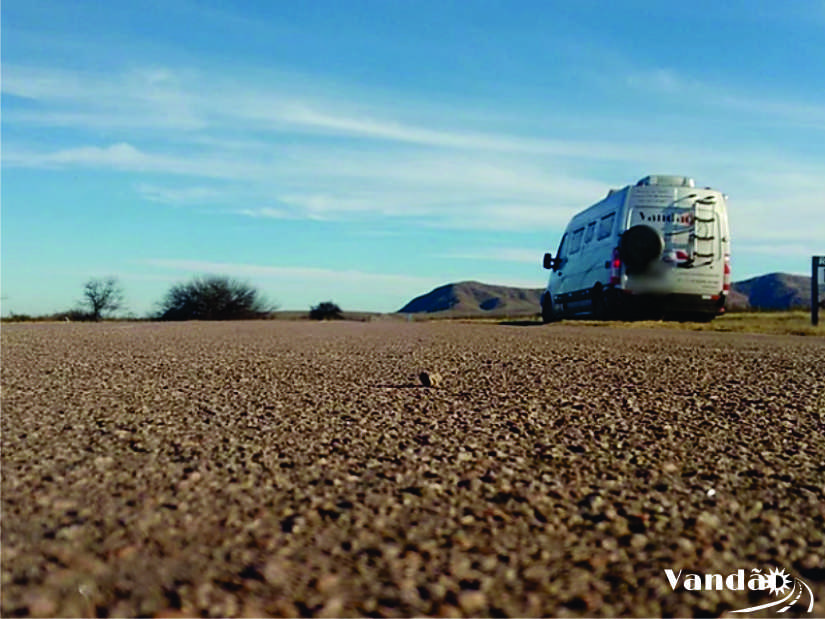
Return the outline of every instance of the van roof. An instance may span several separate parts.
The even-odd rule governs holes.
[[[636,186],[642,186],[657,185],[670,186],[693,187],[695,186],[694,179],[686,176],[664,175],[649,175],[637,181]]]

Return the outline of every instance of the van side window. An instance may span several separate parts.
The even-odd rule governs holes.
[[[571,238],[570,251],[571,254],[576,252],[579,250],[584,230],[584,228],[579,228],[573,232],[573,234]]]
[[[593,238],[596,225],[596,221],[589,223],[586,229],[584,237],[583,242],[586,243],[590,242]]]
[[[601,218],[599,226],[598,235],[599,240],[606,238],[610,236],[612,232],[615,215],[615,211]]]

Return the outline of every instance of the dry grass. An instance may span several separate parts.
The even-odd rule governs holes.
[[[788,335],[825,336],[825,311],[821,312],[820,324],[815,327],[811,324],[810,312],[806,310],[771,312],[734,312],[716,318],[709,323],[664,321],[660,320],[628,321],[563,320],[554,324],[567,325],[636,328],[640,327],[683,330]],[[491,316],[442,312],[430,314],[413,314],[362,312],[344,312],[344,320],[360,322],[383,321],[415,322],[448,321],[480,323],[508,324],[518,326],[537,326],[542,324],[539,314],[523,314]],[[308,321],[308,311],[279,311],[271,314],[269,320],[294,321]],[[21,315],[2,318],[3,322],[27,322],[64,321],[53,316],[34,317]],[[118,322],[118,319],[109,319],[105,322]],[[130,322],[136,319],[123,319]]]
[[[810,313],[806,311],[797,310],[780,312],[740,312],[727,314],[716,318],[709,323],[662,321],[609,322],[610,326],[619,327],[643,327],[703,331],[749,333],[783,335],[794,335],[825,336],[825,321],[821,320],[819,325],[815,327],[811,324]],[[564,320],[559,324],[572,324],[594,326],[605,326],[605,322],[595,321],[576,321]]]
[[[562,325],[590,326],[624,328],[651,328],[702,331],[788,335],[825,336],[825,313],[821,316],[819,325],[815,327],[811,324],[810,312],[803,310],[774,312],[739,312],[727,314],[716,318],[709,323],[668,321],[658,320],[634,321],[604,321],[569,319],[560,321],[553,324]],[[542,325],[539,316],[523,316],[521,317],[496,318],[486,317],[479,318],[463,317],[457,320],[464,322],[486,322],[519,326]]]

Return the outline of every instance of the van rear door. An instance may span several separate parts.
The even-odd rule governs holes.
[[[678,201],[664,207],[648,206],[638,206],[631,209],[628,227],[644,225],[654,229],[662,236],[663,248],[660,259],[651,264],[644,274],[628,277],[628,286],[632,289],[651,292],[714,295],[722,291],[723,265],[722,244],[722,212],[714,200],[708,198],[691,202]]]

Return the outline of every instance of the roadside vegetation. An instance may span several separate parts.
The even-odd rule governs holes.
[[[172,286],[162,301],[156,319],[168,321],[199,320],[229,320],[265,318],[276,309],[274,305],[268,302],[256,288],[248,283],[224,276],[211,275],[203,277],[197,277],[186,283],[179,283]]]
[[[412,321],[441,320],[474,323],[485,323],[519,327],[540,327],[553,328],[560,325],[567,326],[612,328],[645,328],[763,334],[825,336],[825,310],[820,312],[820,323],[815,328],[811,323],[810,311],[805,309],[782,311],[764,311],[732,312],[716,318],[708,323],[668,321],[658,320],[617,321],[601,321],[582,319],[567,319],[544,325],[539,314],[527,315],[497,316],[498,317],[463,315],[458,316],[442,315],[412,315]]]
[[[82,305],[89,310],[85,313],[91,321],[100,321],[105,313],[110,313],[122,308],[124,304],[124,294],[123,289],[116,277],[109,277],[102,279],[90,279],[84,284]]]
[[[93,320],[92,315],[85,311],[80,309],[74,309],[51,314],[35,315],[20,313],[12,313],[8,316],[2,317],[2,323],[31,322],[84,322]]]
[[[313,320],[339,320],[344,318],[343,313],[340,307],[332,301],[326,301],[311,307],[309,314],[309,318]]]
[[[77,307],[64,311],[41,315],[32,315],[13,312],[2,318],[2,322],[70,322],[138,320],[161,320],[166,321],[263,319],[272,317],[277,305],[268,301],[258,289],[246,282],[220,275],[206,275],[173,285],[158,304],[156,312],[141,319],[131,314],[116,316],[115,312],[125,309],[123,288],[115,277],[91,279],[84,284],[82,298]]]
[[[786,311],[732,312],[716,318],[708,323],[664,321],[618,321],[604,322],[584,320],[565,320],[555,324],[587,326],[607,326],[619,328],[634,328],[643,327],[703,331],[790,335],[814,335],[825,336],[825,312],[820,312],[820,324],[816,327],[811,324],[810,312],[805,310]]]
[[[13,313],[0,319],[4,323],[27,322],[71,322],[161,320],[165,321],[266,319],[283,320],[354,320],[358,321],[393,320],[416,322],[443,320],[516,326],[542,326],[540,314],[495,315],[448,311],[437,312],[400,313],[344,312],[335,302],[325,301],[311,307],[309,312],[277,312],[277,305],[268,301],[257,288],[246,282],[220,275],[206,275],[173,285],[159,303],[157,311],[146,317],[137,317],[131,314],[118,316],[114,313],[124,309],[124,291],[116,278],[90,279],[84,285],[82,298],[75,308],[50,314],[36,315]],[[546,326],[551,329],[555,325],[595,326],[613,328],[654,328],[722,332],[825,336],[825,308],[822,309],[819,326],[812,326],[808,310],[730,312],[707,323],[664,321],[616,321],[564,320]]]
[[[117,278],[111,276],[104,278],[91,278],[84,285],[81,300],[77,302],[77,307],[49,314],[32,316],[28,314],[20,314],[12,312],[8,317],[3,317],[1,322],[45,322],[49,321],[74,322],[100,321],[107,317],[111,319],[113,312],[124,308],[124,294],[123,289]]]

